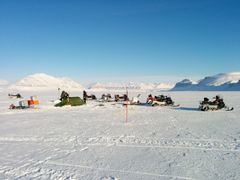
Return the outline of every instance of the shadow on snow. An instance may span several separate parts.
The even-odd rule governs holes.
[[[200,111],[199,108],[187,107],[179,107],[178,110],[189,111]]]

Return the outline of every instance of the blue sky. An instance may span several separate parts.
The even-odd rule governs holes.
[[[15,80],[30,74],[42,72],[56,76],[67,76],[77,80],[87,80],[92,81],[102,79],[133,79],[137,77],[155,77],[154,81],[161,80],[156,77],[172,78],[176,77],[200,77],[225,72],[240,71],[240,2],[236,0],[135,0],[123,0],[119,1],[109,0],[31,0],[0,0],[0,79]]]

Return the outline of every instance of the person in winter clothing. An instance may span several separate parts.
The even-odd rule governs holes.
[[[126,93],[125,95],[124,93],[123,98],[124,101],[129,101],[129,99]]]
[[[217,95],[215,98],[216,99],[212,102],[217,105],[218,105],[219,110],[220,109],[225,107],[225,104],[222,98],[219,98],[221,97]]]
[[[206,97],[204,97],[204,101],[203,99],[202,104],[209,104],[209,99]]]
[[[150,104],[154,102],[155,101],[156,101],[155,97],[152,96],[152,94],[149,94],[147,99],[147,103]]]
[[[12,103],[9,107],[9,109],[16,109],[16,106],[13,104]]]
[[[171,98],[172,97],[166,97],[166,104],[169,105],[173,105],[174,103]]]
[[[84,103],[86,103],[87,97],[87,93],[84,89],[83,94],[83,99]]]
[[[218,105],[219,103],[220,97],[217,95],[215,98],[214,102],[213,100],[213,104],[214,104]]]
[[[62,92],[60,98],[61,101],[67,99],[69,99],[69,94],[67,92],[63,91]]]

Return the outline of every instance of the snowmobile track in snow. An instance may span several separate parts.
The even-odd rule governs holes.
[[[114,146],[118,147],[141,148],[160,148],[183,149],[191,149],[196,150],[213,151],[217,151],[240,152],[240,141],[229,141],[210,139],[195,139],[185,138],[187,139],[180,138],[166,139],[162,138],[160,139],[146,138],[130,136],[125,136],[124,135],[120,136],[113,137],[107,136],[103,136],[91,137],[83,138],[74,136],[66,137],[58,138],[60,137],[52,137],[48,138],[40,137],[0,137],[0,143],[9,143],[13,142],[24,143],[32,142],[39,143],[50,143],[52,142],[61,145],[62,141],[72,144],[76,147],[77,146]]]
[[[178,179],[191,180],[195,180],[192,178],[179,176],[169,175],[160,174],[138,171],[121,170],[108,168],[95,167],[80,165],[76,165],[64,163],[60,163],[52,161],[48,161],[46,164],[61,166],[63,166],[79,168],[89,169],[99,171],[106,171],[122,173],[127,174],[135,174],[142,175],[153,176],[160,177],[171,178]]]
[[[90,141],[81,142],[81,145],[90,146],[116,146],[121,147],[142,148],[163,148],[184,149],[193,149],[197,150],[214,151],[223,151],[236,152],[240,152],[240,142],[236,141],[232,142],[227,141],[211,140],[186,139],[177,138],[173,139],[154,139],[130,137],[99,137],[95,138],[92,138],[88,140]]]

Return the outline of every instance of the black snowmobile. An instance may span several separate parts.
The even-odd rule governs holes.
[[[174,105],[174,102],[170,96],[160,95],[158,96],[156,96],[154,97],[152,102],[151,103],[152,106],[172,106],[177,107],[180,105]]]
[[[116,102],[121,101],[129,101],[129,99],[127,95],[128,94],[123,94],[125,95],[121,96],[117,94],[117,95],[114,96]]]
[[[95,95],[92,94],[90,95],[89,96],[85,90],[83,92],[83,99],[86,103],[86,100],[96,100],[97,99]]]
[[[9,94],[7,95],[11,98],[22,98],[22,96],[18,93],[16,94]]]
[[[233,107],[231,108],[227,107],[224,102],[223,99],[224,98],[222,98],[218,95],[216,96],[214,101],[209,101],[209,100],[206,96],[203,101],[200,102],[199,109],[202,111],[213,111],[217,110],[224,109],[227,111],[230,111],[234,109]]]
[[[158,95],[160,96],[155,96],[156,101],[159,102],[160,105],[173,105],[174,103],[171,98],[171,97],[166,96],[162,95]]]
[[[116,99],[112,98],[111,94],[102,94],[101,98],[97,101],[100,102],[114,102],[115,100]]]

